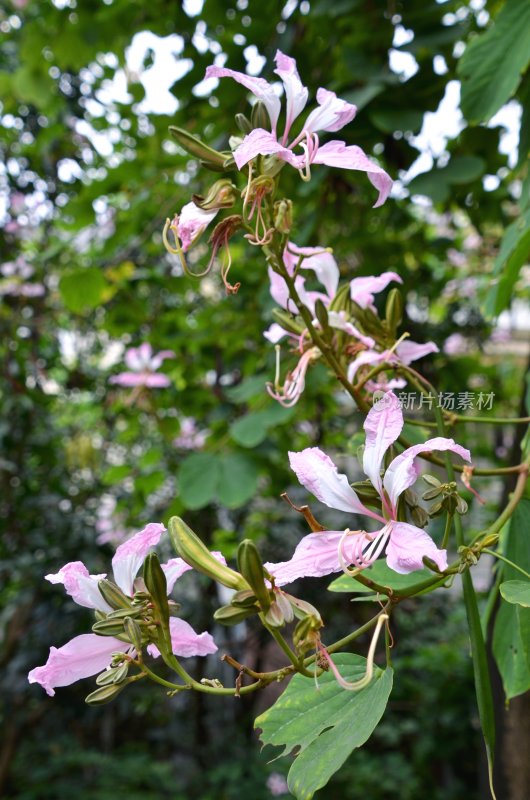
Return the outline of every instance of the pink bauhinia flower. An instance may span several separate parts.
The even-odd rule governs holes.
[[[405,574],[422,568],[424,555],[434,561],[441,571],[447,568],[446,551],[439,549],[428,534],[414,525],[398,520],[398,501],[402,493],[415,482],[420,473],[416,460],[420,453],[436,450],[451,451],[470,462],[470,452],[448,438],[436,437],[421,444],[412,446],[393,459],[382,478],[381,471],[384,457],[388,449],[400,435],[404,422],[398,399],[391,391],[372,407],[365,421],[366,440],[363,459],[363,469],[381,498],[381,513],[371,510],[364,505],[350,485],[346,476],[340,473],[331,459],[318,448],[308,448],[301,452],[289,452],[290,464],[302,485],[329,507],[350,513],[364,515],[383,526],[372,533],[363,530],[329,531],[309,534],[300,541],[290,561],[264,565],[280,586],[302,577],[318,577],[343,570],[348,564],[360,569],[370,566],[385,550],[388,567],[399,573]]]
[[[336,140],[320,145],[317,131],[336,132],[354,119],[357,110],[356,106],[338,98],[334,92],[321,88],[317,92],[318,107],[308,115],[299,134],[289,142],[290,127],[308,103],[308,90],[301,82],[294,59],[287,56],[278,50],[275,57],[276,73],[283,81],[286,100],[286,115],[284,131],[281,137],[276,131],[281,108],[281,103],[272,85],[262,78],[254,77],[223,67],[211,66],[206,69],[206,76],[215,78],[230,77],[248,89],[266,107],[271,123],[271,132],[259,127],[251,131],[234,152],[234,159],[239,169],[259,155],[274,156],[299,170],[305,181],[310,179],[311,164],[322,164],[339,168],[366,172],[369,180],[380,193],[374,207],[382,205],[387,198],[393,182],[386,172],[369,159],[360,147]],[[303,150],[302,154],[295,154],[294,149],[298,146]]]
[[[30,683],[40,683],[51,697],[55,694],[55,688],[69,685],[81,679],[97,674],[109,666],[114,653],[126,653],[134,656],[135,650],[131,644],[110,636],[102,636],[95,634],[84,634],[74,638],[60,648],[51,647],[47,664],[35,668],[27,675]],[[126,596],[133,598],[135,577],[149,551],[156,546],[166,529],[161,523],[151,523],[118,547],[112,561],[114,581]],[[68,562],[57,573],[45,576],[48,581],[54,584],[63,584],[67,593],[79,605],[108,614],[113,610],[103,597],[97,585],[107,574],[91,575],[83,562]],[[174,655],[183,657],[203,656],[216,652],[217,648],[211,634],[204,632],[198,635],[187,622],[179,618],[170,617],[170,631]],[[174,558],[161,566],[166,576],[168,594],[172,591],[176,580],[191,567],[179,558]],[[153,643],[147,649],[150,655],[157,657],[160,653]],[[215,557],[224,563],[224,557],[219,553],[213,553]]]
[[[366,366],[372,367],[381,363],[409,365],[413,362],[429,354],[439,352],[439,349],[435,343],[429,342],[422,344],[407,339],[398,342],[394,347],[380,352],[371,349],[360,352],[348,368],[348,380],[352,383],[360,367]],[[395,379],[390,386],[383,384],[389,388],[402,388],[405,384],[405,380]],[[366,383],[366,388],[370,391],[375,391],[380,388],[377,382]]]
[[[171,386],[171,381],[165,374],[156,374],[164,360],[170,358],[175,358],[175,352],[168,350],[164,350],[154,355],[150,343],[143,343],[137,348],[129,348],[125,354],[125,363],[130,371],[121,373],[110,378],[110,383],[126,387],[137,387],[160,388]]]
[[[218,208],[211,210],[203,210],[193,202],[188,202],[170,224],[170,228],[175,232],[180,242],[181,248],[184,253],[198,240],[204,231],[217,215],[220,209]]]

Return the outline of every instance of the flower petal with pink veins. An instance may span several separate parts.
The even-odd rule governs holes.
[[[379,207],[385,202],[390,192],[393,181],[387,173],[368,158],[361,148],[355,145],[347,146],[344,141],[334,140],[319,147],[311,163],[324,164],[329,166],[366,172],[370,181],[379,192],[378,198],[373,207]]]
[[[338,265],[332,254],[319,247],[304,247],[300,248],[291,242],[284,252],[284,262],[290,274],[292,274],[301,254],[307,257],[302,262],[301,269],[309,269],[313,270],[318,280],[325,288],[330,300],[333,299],[336,293],[340,277]]]
[[[396,507],[399,496],[416,481],[419,476],[419,468],[416,463],[416,458],[420,453],[435,451],[451,451],[459,455],[466,461],[471,462],[471,456],[469,450],[455,443],[453,439],[442,437],[435,437],[421,444],[410,447],[393,459],[386,471],[383,482],[384,487],[388,494],[393,508]]]
[[[277,155],[284,160],[289,162],[296,163],[302,158],[296,156],[279,142],[275,135],[261,128],[254,128],[243,140],[233,154],[237,167],[241,170],[243,166],[253,159],[258,155]]]
[[[35,668],[28,673],[28,683],[40,683],[50,696],[54,696],[56,687],[68,686],[77,681],[99,673],[109,666],[114,652],[126,652],[131,648],[131,644],[119,640],[112,637],[105,637],[94,634],[84,634],[74,638],[60,648],[51,647],[48,659],[45,665]]]
[[[98,585],[99,580],[105,578],[107,574],[90,575],[87,568],[81,561],[69,562],[62,567],[58,573],[45,575],[45,579],[54,584],[62,583],[67,593],[78,605],[92,609],[96,609],[105,613],[109,613],[113,610],[109,604],[105,601],[99,590]]]
[[[407,523],[393,521],[391,525],[392,529],[389,542],[386,549],[386,559],[389,567],[400,574],[406,574],[424,567],[422,559],[425,556],[433,560],[441,570],[445,570],[447,566],[447,552],[438,548],[429,535],[419,528]]]
[[[230,77],[250,91],[259,100],[264,104],[268,112],[271,123],[272,129],[275,130],[280,112],[281,108],[281,102],[272,85],[262,78],[249,76],[250,75],[222,67],[215,66],[210,66],[206,69],[205,78],[215,78]]]
[[[132,596],[134,579],[147,554],[151,548],[156,546],[166,528],[161,523],[149,523],[143,530],[137,533],[118,547],[112,561],[113,572],[115,581],[126,595]]]
[[[276,585],[282,586],[303,577],[320,577],[342,570],[338,553],[339,544],[344,532],[340,531],[325,531],[307,535],[299,543],[289,561],[275,563],[269,562],[264,564],[265,569],[275,578]]]
[[[363,457],[363,469],[378,492],[382,497],[382,481],[380,473],[384,456],[389,447],[394,443],[401,433],[404,423],[403,416],[398,399],[392,392],[387,392],[381,399],[376,402],[370,410],[364,422],[364,429],[366,433],[365,447]]]
[[[346,319],[345,311],[332,311],[328,310],[328,321],[330,326],[343,331],[363,343],[366,347],[371,348],[375,345],[375,341],[372,338],[361,333],[351,322]]]
[[[182,208],[180,213],[177,217],[177,234],[182,246],[182,251],[186,252],[189,248],[200,236],[218,213],[219,209],[209,211],[201,209],[194,202],[190,202]]]
[[[408,339],[406,339],[396,346],[395,352],[399,359],[403,364],[408,365],[412,362],[421,358],[429,354],[439,352],[439,349],[435,343],[429,342],[422,344],[414,342]]]
[[[298,73],[295,59],[287,56],[278,50],[275,57],[275,62],[277,67],[274,71],[282,80],[284,85],[286,100],[286,120],[283,141],[285,142],[290,129],[293,122],[305,107],[307,103],[308,95],[308,89],[303,86]]]
[[[172,617],[170,620],[170,632],[171,636],[173,653],[177,656],[183,657],[204,656],[215,653],[218,649],[211,635],[207,632],[197,634],[191,626],[183,619]],[[148,653],[153,657],[157,657],[161,654],[155,644],[150,644],[147,648]]]
[[[357,111],[357,107],[337,97],[335,93],[321,87],[317,92],[317,100],[319,107],[310,113],[304,125],[304,131],[312,133],[319,131],[335,132],[339,130],[354,119]]]
[[[299,452],[289,452],[290,465],[297,476],[300,483],[320,501],[332,508],[348,512],[364,514],[376,519],[381,518],[365,507],[349,484],[347,477],[343,474],[338,473],[338,469],[331,459],[320,448],[312,447]]]
[[[374,295],[384,290],[390,282],[394,282],[402,283],[401,277],[396,273],[391,271],[387,271],[378,276],[366,276],[355,278],[350,282],[350,295],[352,300],[363,309],[368,308],[376,312],[374,304]]]

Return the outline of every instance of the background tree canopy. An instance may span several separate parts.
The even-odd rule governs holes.
[[[118,790],[133,798],[270,798],[267,775],[287,767],[260,763],[250,720],[276,695],[222,703],[199,697],[162,698],[157,691],[131,692],[104,710],[84,707],[84,687],[67,687],[52,701],[26,681],[27,670],[45,660],[48,647],[83,629],[83,613],[76,613],[42,577],[70,560],[82,560],[99,573],[120,536],[178,513],[229,558],[242,537],[258,538],[266,555],[277,560],[288,554],[303,528],[278,495],[288,488],[296,498],[286,452],[316,443],[355,456],[361,419],[340,393],[322,395],[330,377],[322,364],[312,371],[296,414],[271,400],[263,387],[273,378],[275,353],[262,334],[273,320],[266,269],[259,255],[240,242],[232,246],[234,279],[243,284],[237,296],[226,298],[216,273],[198,282],[181,276],[178,261],[164,251],[161,233],[165,219],[208,188],[204,171],[171,140],[167,127],[179,125],[215,147],[226,148],[236,114],[249,112],[245,90],[231,81],[203,81],[205,68],[214,62],[269,77],[276,48],[293,55],[312,96],[321,85],[358,106],[357,118],[344,131],[348,144],[358,144],[397,180],[393,198],[373,212],[374,190],[361,174],[319,168],[308,185],[294,172],[285,188],[296,201],[295,243],[332,246],[345,278],[396,269],[403,278],[411,337],[436,342],[442,351],[423,367],[443,392],[494,391],[496,416],[524,414],[526,357],[524,289],[530,244],[530,181],[527,164],[530,135],[530,7],[527,0],[370,2],[366,0],[183,2],[100,0],[6,1],[0,11],[0,153],[2,402],[3,406],[0,513],[5,531],[0,551],[3,687],[0,785],[6,798],[108,798]],[[368,748],[355,754],[331,785],[340,798],[383,800],[398,786],[401,799],[477,797],[478,748],[472,682],[461,609],[438,596],[419,608],[414,600],[400,607],[396,667],[400,676],[387,715]],[[177,354],[162,366],[172,385],[136,397],[108,382],[121,368],[124,348],[144,341]],[[479,464],[512,464],[518,437],[510,427],[496,432],[469,424],[466,442]],[[184,599],[190,619],[204,629],[218,600],[210,585],[187,582]],[[431,115],[462,86],[452,134],[424,147]],[[242,639],[231,630],[218,632],[223,647],[256,659],[260,634],[249,627]],[[477,526],[494,515],[503,487],[495,479],[480,489],[488,501],[471,522]],[[509,143],[493,117],[509,100],[520,141]],[[353,615],[343,596],[331,593],[326,601],[331,628]],[[529,664],[515,674],[500,670],[512,697],[530,689]],[[192,251],[198,269],[209,257],[206,243]],[[323,598],[325,579],[309,590]],[[356,621],[370,611],[357,603]]]

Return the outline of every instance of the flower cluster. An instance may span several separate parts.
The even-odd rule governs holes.
[[[67,563],[55,574],[46,575],[46,579],[54,584],[63,584],[67,594],[79,605],[96,611],[96,632],[77,636],[59,648],[52,647],[46,664],[33,669],[28,676],[30,683],[40,683],[50,696],[55,694],[55,688],[69,685],[83,678],[106,672],[116,660],[134,661],[138,656],[138,644],[128,637],[123,622],[127,618],[138,620],[144,633],[147,652],[155,658],[160,655],[156,621],[149,617],[152,606],[144,581],[136,576],[150,550],[156,546],[166,529],[161,523],[151,523],[118,547],[112,561],[114,583],[105,582],[106,574],[92,575],[81,561]],[[171,616],[169,623],[172,652],[181,657],[204,656],[216,652],[217,648],[210,633],[197,634],[187,622],[177,616]],[[174,558],[160,566],[165,576],[167,595],[171,593],[178,578],[192,568],[180,558]],[[223,564],[225,560],[220,553],[214,553],[215,557]],[[119,600],[118,606],[109,602],[114,596]]]

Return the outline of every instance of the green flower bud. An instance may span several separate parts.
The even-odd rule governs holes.
[[[292,211],[293,205],[291,199],[282,199],[274,203],[274,228],[283,234],[288,234],[291,230],[293,221],[292,216]]]
[[[257,101],[252,108],[251,119],[251,123],[252,129],[259,128],[265,128],[269,127],[270,123],[270,119],[265,105],[261,101]]]
[[[211,148],[205,144],[198,138],[192,135],[187,131],[178,127],[170,126],[169,131],[172,136],[183,149],[191,155],[200,159],[203,164],[207,167],[224,169],[224,163],[227,157],[226,155]]]
[[[213,616],[216,621],[224,625],[230,626],[238,624],[250,617],[258,613],[258,608],[237,608],[231,605],[225,605],[216,610]]]
[[[251,608],[256,606],[257,602],[257,598],[255,594],[251,591],[240,591],[235,593],[231,600],[231,605],[235,606],[239,608]]]
[[[385,317],[388,330],[393,339],[396,337],[396,332],[402,321],[403,315],[403,302],[400,290],[396,288],[390,290],[387,299],[385,313]]]
[[[426,556],[423,556],[422,560],[425,566],[432,571],[436,573],[441,574],[441,571],[437,564],[430,558]]]
[[[85,702],[89,705],[101,705],[109,702],[115,699],[125,686],[125,682],[117,684],[113,684],[99,688],[91,693],[85,698]]]
[[[97,686],[106,686],[120,683],[127,677],[129,666],[129,662],[124,662],[116,667],[111,668],[98,675],[96,679]]]
[[[210,552],[199,537],[191,530],[181,518],[174,516],[169,520],[168,531],[172,543],[179,556],[188,564],[209,577],[234,590],[247,590],[251,588],[240,574],[219,562]]]
[[[243,113],[239,113],[235,115],[235,121],[238,128],[244,135],[248,135],[252,130],[252,126],[250,121]]]
[[[165,575],[160,565],[158,557],[155,553],[149,553],[144,561],[143,572],[143,577],[146,587],[150,594],[152,602],[159,618],[163,626],[167,627],[169,623],[169,610],[167,594],[167,583]]]
[[[131,601],[113,581],[106,579],[102,579],[98,581],[98,588],[105,601],[114,609],[125,608],[131,609]]]
[[[203,210],[208,211],[227,208],[231,208],[238,198],[238,194],[237,189],[228,178],[223,178],[216,181],[210,188],[205,196],[194,194],[192,197],[194,203]]]
[[[115,637],[124,633],[124,624],[122,619],[113,620],[111,619],[104,619],[93,624],[92,631],[97,634],[103,636],[111,636]]]
[[[242,575],[249,585],[256,596],[262,611],[265,612],[269,609],[271,603],[270,592],[265,583],[265,576],[262,561],[256,546],[253,541],[249,539],[245,539],[240,544],[238,548],[237,555],[238,566]]]
[[[130,617],[126,617],[124,621],[124,629],[125,633],[138,652],[141,652],[142,646],[143,645],[142,630],[136,621]]]
[[[276,600],[271,604],[271,605],[267,612],[264,616],[264,620],[266,624],[272,627],[282,627],[285,623],[284,615],[280,606]]]

